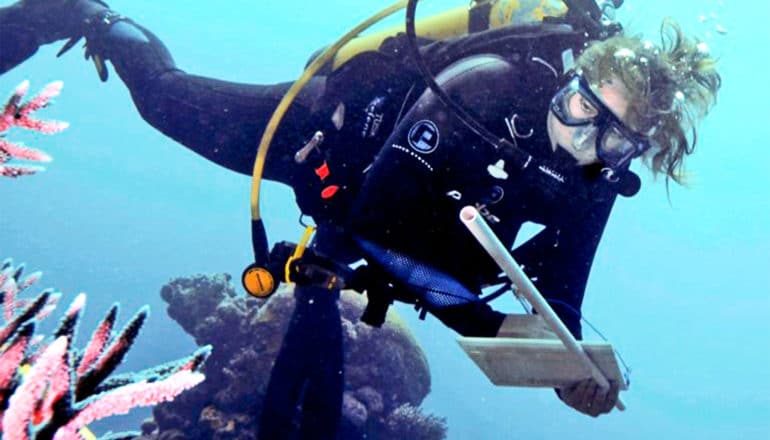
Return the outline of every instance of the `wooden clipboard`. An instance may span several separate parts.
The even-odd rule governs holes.
[[[559,388],[590,377],[590,371],[580,363],[576,355],[568,350],[560,340],[556,339],[484,338],[461,337],[457,340],[464,351],[486,375],[494,385],[502,386]],[[594,342],[580,342],[586,353],[608,380],[618,382],[622,391],[628,388],[618,364],[612,347],[609,343]]]

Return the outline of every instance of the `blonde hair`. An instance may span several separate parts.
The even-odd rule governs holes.
[[[645,155],[645,161],[654,174],[665,173],[667,184],[669,178],[681,184],[684,176],[683,167],[685,157],[693,153],[697,142],[696,126],[715,104],[717,92],[722,81],[716,70],[716,60],[708,54],[708,47],[698,40],[685,37],[680,28],[673,20],[665,19],[661,27],[661,45],[656,45],[637,36],[618,35],[591,45],[578,58],[576,65],[590,82],[597,83],[615,78],[621,80],[628,90],[630,106],[625,122],[634,130],[650,137],[652,147]]]

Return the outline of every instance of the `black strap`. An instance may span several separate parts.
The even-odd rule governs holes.
[[[473,33],[483,31],[489,29],[490,21],[490,15],[493,3],[491,0],[470,9],[469,17],[468,30],[469,33]]]

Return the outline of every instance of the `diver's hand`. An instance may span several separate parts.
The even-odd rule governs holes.
[[[610,412],[618,401],[619,387],[616,382],[610,381],[610,388],[604,391],[593,378],[589,378],[557,390],[557,394],[561,400],[569,406],[582,413],[595,417]]]

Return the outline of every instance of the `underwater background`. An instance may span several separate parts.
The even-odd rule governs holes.
[[[672,185],[669,199],[663,179],[654,180],[641,168],[644,185],[638,197],[618,200],[596,256],[583,307],[584,315],[610,339],[632,369],[630,390],[621,395],[629,409],[592,420],[561,404],[550,389],[495,388],[455,343],[456,335],[430,316],[423,323],[409,306],[396,306],[429,357],[433,389],[423,405],[425,411],[448,419],[448,439],[611,439],[762,439],[770,437],[770,149],[768,145],[770,89],[767,84],[770,4],[763,2],[628,0],[617,15],[626,28],[657,42],[661,18],[670,16],[707,43],[719,58],[723,85],[717,105],[701,127],[696,153],[688,162],[693,178],[689,189]],[[75,49],[56,60],[57,44],[45,47],[28,62],[0,77],[0,94],[9,94],[23,79],[30,79],[32,92],[53,80],[64,80],[65,87],[55,106],[37,114],[41,118],[66,120],[72,125],[64,133],[49,137],[15,131],[12,138],[48,152],[55,158],[40,175],[0,180],[0,256],[27,262],[29,271],[44,270],[42,284],[63,291],[65,304],[83,290],[90,300],[80,332],[88,334],[111,303],[122,303],[121,324],[144,303],[154,311],[120,371],[135,371],[190,354],[195,344],[166,314],[158,290],[173,277],[224,271],[238,277],[250,260],[249,201],[250,179],[209,163],[154,130],[139,117],[126,89],[113,72],[109,81],[101,84],[92,66]],[[296,79],[311,52],[332,42],[363,19],[390,3],[383,0],[331,0],[324,2],[273,0],[186,1],[113,0],[110,6],[153,31],[168,46],[179,67],[191,73],[246,83],[271,83]],[[267,183],[262,204],[270,240],[297,240],[301,233],[293,197],[287,188]],[[136,410],[129,415],[93,425],[95,431],[137,429],[150,410]],[[420,16],[456,6],[462,1],[432,0],[419,7]],[[494,305],[505,310],[518,310],[511,300]],[[586,339],[597,338],[586,330]]]

